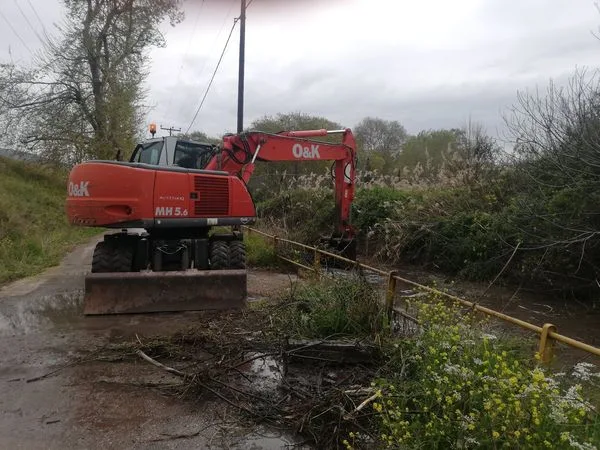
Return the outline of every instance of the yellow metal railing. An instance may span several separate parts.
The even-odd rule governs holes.
[[[542,362],[548,363],[553,359],[555,342],[560,342],[574,348],[587,352],[596,356],[600,356],[600,348],[593,346],[558,333],[555,325],[546,323],[541,327],[453,295],[415,282],[399,276],[397,271],[387,271],[370,266],[315,247],[272,235],[245,225],[247,231],[261,235],[272,241],[277,256],[281,259],[304,269],[320,273],[320,256],[327,256],[347,263],[355,267],[367,270],[387,278],[386,307],[389,317],[393,312],[397,281],[427,292],[440,295],[446,298],[457,302],[469,308],[536,333],[540,336],[538,353]],[[312,267],[293,260],[277,253],[278,243],[286,243],[298,248],[313,252],[314,258]]]

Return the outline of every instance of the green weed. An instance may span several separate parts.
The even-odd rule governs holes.
[[[99,233],[98,229],[72,227],[67,223],[65,213],[66,183],[67,175],[65,171],[43,166],[0,158],[0,284],[38,273],[48,267],[58,264],[63,256],[75,245],[82,242]]]
[[[350,278],[325,278],[296,284],[294,289],[281,302],[281,313],[276,316],[277,326],[285,335],[296,337],[311,338],[322,338],[334,336],[375,336],[386,332],[385,317],[383,305],[378,294],[371,285],[357,277]]]
[[[252,267],[269,268],[276,268],[280,266],[280,261],[277,257],[272,243],[268,242],[267,238],[254,233],[246,233],[244,238],[245,238],[247,258],[247,264]]]

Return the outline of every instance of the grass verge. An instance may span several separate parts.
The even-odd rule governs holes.
[[[64,208],[67,174],[63,171],[44,166],[12,160],[0,157],[0,285],[17,279],[36,274],[59,263],[61,259],[74,245],[84,242],[92,236],[100,232],[96,229],[73,227],[67,223]]]

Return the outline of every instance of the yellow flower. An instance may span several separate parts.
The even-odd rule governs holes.
[[[534,382],[539,382],[544,380],[545,378],[543,372],[540,370],[537,369],[533,371],[533,378]]]
[[[514,436],[517,438],[519,438],[521,434],[520,431],[519,432],[518,430],[514,432]]]
[[[492,433],[492,437],[495,439],[498,439],[500,435],[497,431],[493,431]]]

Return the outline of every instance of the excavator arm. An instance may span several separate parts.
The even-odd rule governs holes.
[[[352,240],[354,236],[354,230],[350,222],[351,206],[354,196],[356,162],[355,139],[350,129],[336,130],[322,130],[290,131],[274,134],[262,132],[249,132],[224,136],[221,150],[208,162],[206,170],[222,170],[232,174],[237,174],[246,184],[250,180],[257,162],[296,161],[334,161],[333,173],[335,181],[336,226],[338,234],[338,240],[342,236],[344,241]],[[332,143],[313,139],[326,136],[332,134],[342,134],[341,143]]]

